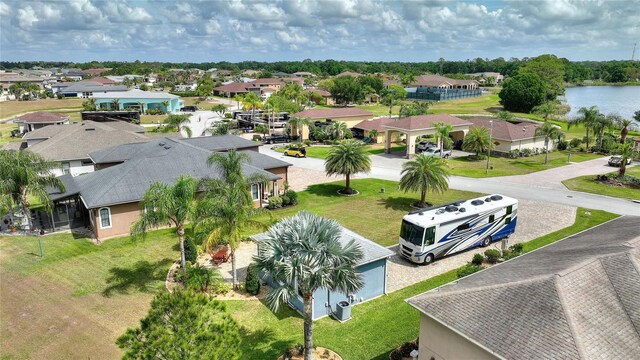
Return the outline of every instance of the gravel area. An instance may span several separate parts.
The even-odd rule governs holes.
[[[245,281],[247,268],[250,263],[253,256],[257,254],[257,248],[254,242],[245,241],[241,243],[235,253],[236,259],[237,273],[238,281],[241,282]],[[232,272],[231,259],[225,263],[218,265],[214,265],[209,254],[201,254],[197,261],[202,265],[208,267],[214,267],[219,270],[224,281],[230,283],[232,282]]]
[[[575,219],[576,208],[568,206],[529,200],[519,200],[518,221],[515,233],[508,240],[509,245],[521,242],[525,242],[572,225]],[[387,292],[392,292],[462,266],[469,262],[475,253],[482,253],[489,248],[500,249],[501,242],[497,241],[487,248],[477,248],[438,260],[428,266],[414,264],[396,254],[391,257],[388,262]],[[395,252],[397,251],[397,245],[389,248]]]
[[[344,180],[344,176],[327,176],[324,172],[320,171],[300,168],[301,167],[291,166],[288,171],[288,181],[291,188],[296,191],[303,191],[310,185],[331,182],[340,180]],[[359,178],[356,176],[351,176],[352,179]]]

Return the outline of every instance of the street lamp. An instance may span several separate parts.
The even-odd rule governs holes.
[[[488,174],[490,161],[490,152],[492,144],[492,136],[493,124],[493,120],[490,120],[490,132],[488,150],[487,148],[488,153],[486,167],[486,174]]]

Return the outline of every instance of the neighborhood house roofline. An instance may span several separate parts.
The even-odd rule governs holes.
[[[435,128],[433,124],[440,122],[449,124],[456,128],[460,126],[468,126],[473,124],[462,119],[446,114],[430,114],[428,115],[422,115],[406,117],[396,121],[392,124],[387,125],[383,125],[383,127],[390,130],[409,131],[415,131],[433,129]]]
[[[179,96],[167,93],[153,92],[144,91],[140,90],[129,90],[131,91],[115,92],[111,92],[107,94],[94,94],[93,97],[97,99],[115,99],[113,98],[122,99],[179,99]]]
[[[373,113],[369,111],[357,108],[330,108],[328,109],[311,109],[300,112],[293,115],[295,117],[299,117],[315,119],[337,118],[350,117],[365,116],[369,116],[373,117]]]

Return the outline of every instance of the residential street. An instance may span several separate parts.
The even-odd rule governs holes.
[[[525,175],[479,179],[454,176],[451,177],[449,186],[454,189],[465,190],[487,193],[499,193],[516,198],[541,201],[586,208],[603,210],[622,215],[640,215],[640,205],[629,200],[567,190],[560,182],[565,179],[584,175],[605,173],[615,171],[615,168],[606,166],[606,158],[601,158]],[[372,171],[368,175],[360,174],[362,176],[399,181],[402,163],[407,160],[391,155],[382,154],[371,156],[372,164]],[[300,159],[289,157],[272,150],[270,145],[260,146],[260,152],[291,163],[297,167],[319,171],[324,171],[324,160],[315,158],[304,158]]]

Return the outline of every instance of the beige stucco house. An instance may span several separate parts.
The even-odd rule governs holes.
[[[364,120],[369,120],[373,118],[373,113],[369,111],[354,107],[345,107],[341,108],[333,108],[311,109],[305,110],[301,112],[293,114],[292,117],[306,118],[313,122],[342,122],[346,124],[348,128],[352,128],[356,125]],[[309,127],[303,124],[302,131],[302,140],[305,140],[309,138]],[[297,133],[297,129],[295,125],[292,128],[292,133]]]
[[[472,124],[469,128],[477,127],[481,127],[489,129],[492,135],[492,141],[494,145],[493,151],[503,154],[507,154],[511,151],[516,150],[521,151],[525,149],[530,149],[535,152],[540,152],[544,150],[545,146],[545,140],[543,136],[536,136],[535,133],[540,124],[524,122],[518,124],[514,124],[500,119],[483,117],[476,117],[466,120]],[[550,140],[549,145],[549,151],[554,149],[555,142]]]

